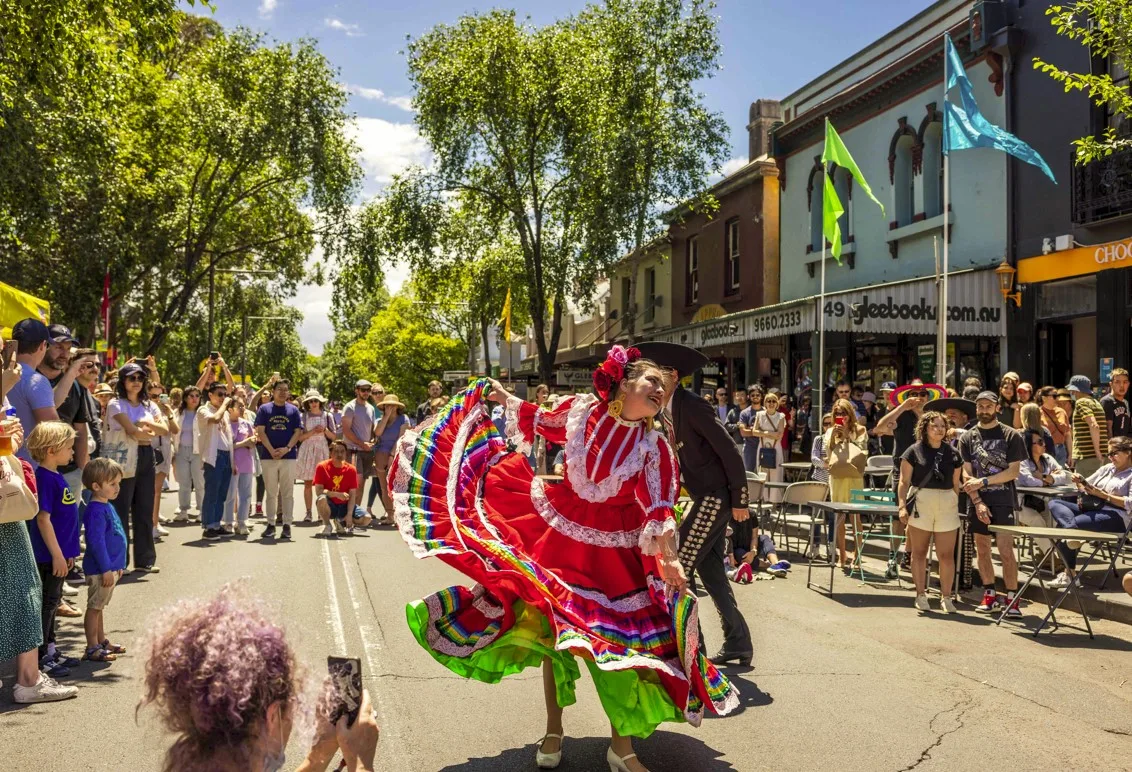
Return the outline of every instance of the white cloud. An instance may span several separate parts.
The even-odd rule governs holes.
[[[351,23],[346,23],[339,19],[332,17],[328,17],[324,19],[324,26],[330,29],[343,32],[349,37],[363,36],[363,33],[359,25]]]
[[[261,0],[259,7],[259,15],[263,18],[269,18],[272,16],[278,5],[278,0]]]
[[[303,313],[303,321],[298,330],[300,340],[310,353],[316,355],[321,354],[324,346],[334,338],[333,325],[330,318],[332,302],[333,287],[329,282],[325,285],[309,284],[302,284],[297,289],[296,295],[286,302]],[[385,285],[391,294],[398,292],[409,277],[409,269],[407,265],[396,264],[385,266]],[[322,256],[321,246],[316,248],[307,263],[312,263]]]
[[[726,177],[738,171],[748,164],[748,161],[747,157],[741,157],[737,158],[732,158],[725,162],[722,167],[722,176]]]
[[[362,164],[368,178],[380,184],[388,183],[394,175],[412,164],[426,164],[429,156],[428,146],[412,123],[394,123],[377,118],[357,117],[351,127],[352,137],[359,145]]]
[[[346,92],[364,99],[391,105],[408,112],[413,112],[413,109],[411,97],[403,96],[389,97],[380,89],[373,88],[352,84],[345,84]]]

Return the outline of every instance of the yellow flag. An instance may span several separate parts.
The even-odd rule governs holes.
[[[509,287],[503,308],[502,314],[496,325],[503,325],[504,331],[503,339],[509,343],[511,339],[511,291]]]

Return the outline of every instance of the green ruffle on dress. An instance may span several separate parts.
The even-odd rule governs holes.
[[[42,642],[42,624],[41,617],[42,589],[26,524],[22,522],[0,523],[0,662],[6,661],[22,653],[38,648]]]

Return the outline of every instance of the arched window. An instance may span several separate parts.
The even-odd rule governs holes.
[[[809,191],[810,199],[809,203],[810,213],[810,238],[811,252],[820,253],[824,245],[823,224],[823,207],[824,173],[820,168],[814,170],[811,174]]]
[[[942,125],[936,113],[936,118],[925,126],[922,135],[922,161],[924,214],[927,219],[944,213],[942,137]]]
[[[833,172],[834,188],[845,212],[838,222],[843,244],[850,242],[852,233],[850,225],[852,204],[851,195],[852,174],[847,170],[836,166]]]
[[[913,164],[913,148],[915,144],[915,134],[901,135],[895,142],[892,172],[892,180],[894,192],[894,213],[897,226],[904,226],[912,223],[915,212],[915,179]]]

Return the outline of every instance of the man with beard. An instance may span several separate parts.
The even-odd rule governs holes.
[[[724,565],[726,532],[729,521],[743,522],[749,518],[746,474],[740,452],[718,415],[716,407],[680,385],[677,379],[663,417],[672,445],[677,451],[683,484],[693,498],[692,503],[685,512],[680,527],[678,555],[688,578],[698,572],[720,615],[724,634],[724,645],[710,660],[718,665],[734,662],[749,666],[753,656],[753,645],[748,625],[739,610]],[[674,372],[675,379],[693,372],[709,360],[698,351],[678,344],[651,342],[638,345],[641,355]]]
[[[88,424],[91,420],[86,390],[80,383],[93,372],[97,375],[98,365],[96,356],[89,353],[71,357],[72,347],[77,341],[66,326],[52,323],[48,328],[51,337],[45,356],[37,371],[47,378],[53,389],[59,420],[72,425],[76,432],[73,458],[69,463],[58,468],[71,491],[82,491],[81,474],[89,458],[88,441]]]
[[[1002,605],[995,590],[995,576],[991,555],[991,534],[988,525],[1015,525],[1016,493],[1014,483],[1027,452],[1021,434],[998,421],[998,395],[991,391],[982,391],[976,401],[977,423],[959,439],[959,451],[964,464],[964,490],[968,496],[968,526],[974,534],[979,574],[984,588],[983,600],[976,611],[989,614]],[[1018,570],[1012,535],[998,533],[996,539],[1003,568],[1003,578],[1007,593],[1007,617],[1022,617],[1017,604]]]

